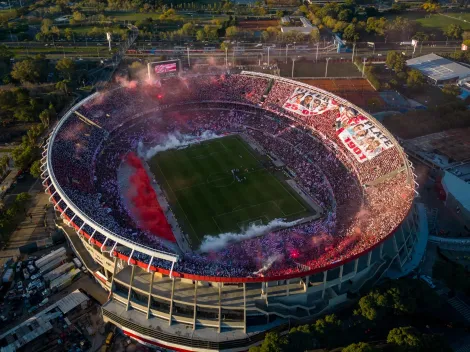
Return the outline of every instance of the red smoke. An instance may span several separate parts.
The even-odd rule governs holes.
[[[135,190],[135,194],[132,196],[131,201],[134,206],[132,210],[133,214],[139,221],[139,227],[150,232],[155,235],[161,238],[172,242],[176,242],[173,232],[161,208],[154,190],[151,185],[151,182],[141,160],[133,153],[129,153],[126,158],[126,162],[135,169],[130,178],[130,184]]]

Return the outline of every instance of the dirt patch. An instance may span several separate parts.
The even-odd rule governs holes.
[[[263,30],[269,27],[274,27],[279,25],[279,21],[277,20],[250,20],[248,21],[240,21],[238,25],[240,28],[248,30]]]
[[[372,112],[377,111],[381,111],[385,103],[380,96],[369,83],[366,79],[304,79],[298,81],[323,89],[339,96],[362,108]]]

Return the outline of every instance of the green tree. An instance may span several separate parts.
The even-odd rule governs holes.
[[[9,65],[10,63],[10,59],[14,57],[14,53],[11,51],[10,51],[8,47],[4,45],[0,45],[0,61],[6,63],[4,64]]]
[[[38,178],[39,178],[42,173],[42,172],[41,168],[40,170],[41,164],[40,160],[36,160],[31,166],[30,171],[30,173],[33,177]]]
[[[443,86],[442,90],[444,93],[454,97],[456,97],[460,95],[461,91],[460,87],[454,84],[447,84]]]
[[[70,80],[66,80],[68,79],[64,80],[63,80],[56,83],[55,88],[60,91],[65,92],[63,93],[68,94],[68,85],[70,84]]]
[[[423,4],[422,7],[426,12],[431,13],[435,13],[439,11],[440,11],[441,7],[439,3],[438,2],[428,1]]]
[[[406,62],[404,57],[400,52],[396,51],[389,51],[387,54],[386,62],[387,66],[396,72],[396,73],[404,71],[406,66]]]
[[[416,329],[412,327],[398,327],[390,330],[387,336],[387,343],[389,343],[401,347],[402,350],[407,351],[418,351],[422,345],[420,333]]]
[[[360,37],[358,32],[356,30],[356,26],[352,23],[345,28],[343,34],[343,38],[349,41],[353,41],[354,42],[358,41]]]
[[[78,11],[74,11],[72,15],[73,20],[77,22],[81,22],[81,21],[85,20],[85,15],[82,13]]]
[[[196,32],[196,40],[201,41],[203,41],[205,38],[205,32],[201,29]]]
[[[31,199],[31,195],[30,194],[26,192],[21,192],[23,193],[18,194],[15,199],[15,202],[17,202],[21,204],[23,204]]]
[[[33,82],[31,83],[37,82],[40,76],[40,72],[39,72],[37,67],[32,59],[27,59],[22,61],[17,62],[13,65],[13,69],[11,73],[12,77],[17,80],[23,83],[28,82]]]
[[[53,21],[50,19],[46,19],[48,18],[42,20],[40,31],[41,29],[41,33],[43,33],[46,37],[50,35],[50,31],[53,24]]]
[[[64,32],[64,34],[67,40],[70,41],[74,38],[74,33],[72,29],[70,28],[66,28]]]
[[[231,27],[227,27],[225,33],[226,36],[232,38],[237,36],[239,32],[237,27],[235,26],[229,26]]]
[[[342,352],[378,352],[378,348],[377,350],[373,345],[372,347],[370,344],[362,342],[358,342],[360,343],[354,343],[342,349]]]
[[[271,332],[267,333],[263,342],[261,346],[257,347],[251,347],[248,352],[283,352],[283,347],[287,345],[287,340],[279,335],[279,334],[274,332]]]
[[[276,17],[278,18],[282,18],[284,15],[284,11],[282,10],[277,10],[276,13]]]
[[[301,325],[290,330],[288,336],[288,345],[285,352],[293,352],[310,350],[318,347],[318,342],[314,335],[315,331],[313,325]]]
[[[71,79],[71,76],[75,69],[75,65],[73,61],[69,58],[64,58],[60,60],[57,63],[55,68],[59,71],[61,72],[69,78],[67,79]]]
[[[455,39],[459,39],[461,38],[464,31],[463,30],[461,26],[456,24],[450,24],[444,31],[444,35],[447,37]]]
[[[416,89],[421,87],[426,84],[426,80],[423,74],[419,71],[415,69],[412,69],[407,72],[407,85],[411,88]]]
[[[310,40],[315,43],[319,42],[320,38],[320,33],[318,29],[315,29],[310,32]]]

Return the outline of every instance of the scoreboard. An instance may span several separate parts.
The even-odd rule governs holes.
[[[175,75],[179,72],[180,68],[180,60],[171,60],[167,61],[152,62],[148,63],[148,74],[150,79],[158,77],[162,77]]]

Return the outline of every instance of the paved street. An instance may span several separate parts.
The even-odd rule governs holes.
[[[6,260],[13,256],[19,255],[19,251],[18,248],[30,242],[41,240],[49,237],[54,228],[53,219],[52,207],[49,206],[48,197],[44,192],[41,183],[37,179],[27,191],[32,196],[30,208],[26,209],[26,213],[31,214],[32,219],[28,216],[20,223],[18,227],[11,236],[9,242],[6,246],[0,253],[0,265],[3,265]],[[47,228],[44,227],[44,220],[47,212]],[[16,188],[15,192],[12,196],[16,195]]]

